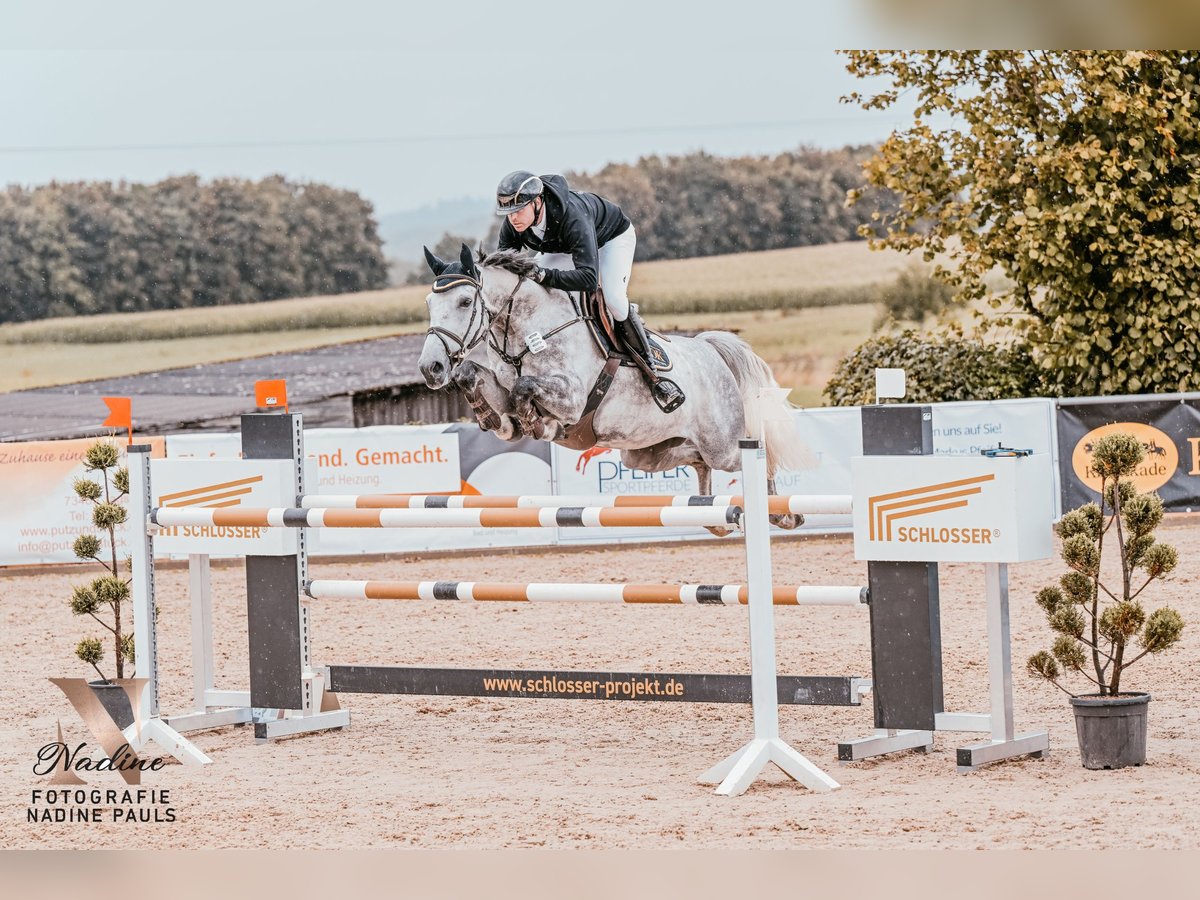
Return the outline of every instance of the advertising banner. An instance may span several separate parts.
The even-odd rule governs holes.
[[[506,444],[470,423],[429,426],[382,426],[359,429],[312,429],[305,432],[306,457],[317,468],[307,476],[309,494],[416,493],[557,494],[561,495],[692,494],[700,490],[694,470],[683,465],[658,474],[635,471],[621,464],[619,451],[599,448],[580,453],[535,440]],[[1200,473],[1200,394],[1164,398],[1110,398],[1103,402],[1028,400],[933,404],[934,452],[939,457],[974,457],[997,444],[1051,455],[1063,485],[1053,491],[1054,501],[1077,505],[1096,496],[1087,481],[1087,449],[1104,428],[1121,422],[1145,425],[1143,440],[1148,455],[1143,486],[1157,486],[1171,510],[1197,509],[1200,490],[1195,483]],[[69,545],[91,519],[70,490],[86,440],[0,445],[0,469],[8,500],[0,517],[0,565],[75,561]],[[631,529],[366,529],[313,531],[310,548],[318,556],[418,550],[594,543],[709,537],[701,528]],[[775,479],[780,494],[851,494],[851,459],[861,454],[860,409],[853,407],[794,410],[797,433],[808,449],[814,465],[799,471],[780,471]],[[166,437],[166,456],[171,459],[239,459],[240,435],[201,433]],[[807,516],[803,529],[818,533],[850,530],[850,516]],[[716,472],[711,492],[740,495],[739,473]],[[156,454],[163,456],[163,438],[155,438]]]
[[[619,450],[597,447],[583,452],[552,445],[556,487],[555,494],[569,496],[691,495],[700,492],[696,471],[691,466],[675,466],[663,472],[650,473],[628,467],[622,462]],[[654,528],[604,528],[601,535],[595,529],[573,528],[558,529],[558,541],[564,543],[671,540],[712,535],[696,527]],[[713,494],[738,493],[734,475],[722,472],[713,472]]]
[[[1122,432],[1132,434],[1141,442],[1146,454],[1133,482],[1140,491],[1157,491],[1169,512],[1190,512],[1200,507],[1200,394],[1185,394],[1166,397],[1115,397],[1096,400],[1058,400],[1057,418],[1059,453],[1059,475],[1062,509],[1066,511],[1099,499],[1100,482],[1090,465],[1095,441],[1108,434]]]
[[[83,461],[87,448],[95,442],[94,438],[71,440],[0,444],[0,481],[5,502],[0,507],[0,565],[16,565],[79,562],[71,547],[80,534],[96,534],[106,540],[92,525],[92,502],[78,498],[73,488],[75,478],[88,477],[99,484],[103,480],[98,472],[87,473]],[[164,438],[139,438],[137,442],[151,444],[153,458],[164,456]],[[118,557],[128,554],[123,526],[116,531]],[[114,439],[121,452],[119,464],[125,467],[124,440]]]
[[[1036,453],[1052,454],[1054,438],[1054,401],[1046,399],[941,403],[932,405],[934,450],[935,455],[954,456],[979,456],[981,451],[993,449],[1000,445],[1010,448],[1031,450]]]
[[[548,443],[529,440],[508,444],[474,425],[460,423],[434,426],[378,426],[359,429],[313,429],[305,431],[305,454],[316,466],[316,475],[307,490],[310,494],[444,493],[501,494],[550,494],[552,490]],[[425,528],[421,529],[325,529],[309,532],[309,551],[314,555],[347,555],[477,547],[525,546],[554,543],[552,529],[507,529]],[[240,452],[240,435],[200,434],[171,437],[167,447],[172,458],[237,458]]]
[[[854,488],[853,492],[855,555],[857,559],[892,561],[950,561],[1006,563],[1048,558],[1052,550],[1052,467],[1047,453],[1005,458],[916,456],[860,457],[853,460]]]
[[[363,487],[359,490],[332,490],[327,487],[330,469],[320,455],[348,442],[354,430],[329,429],[331,441],[305,440],[308,454],[316,452],[323,493],[388,493],[547,494],[552,491],[548,444],[530,439],[508,444],[472,424],[458,423],[427,428],[386,427],[386,431],[420,431],[424,446],[442,448],[453,460],[452,477],[443,460],[431,461],[427,480],[423,463],[411,463],[402,482],[394,471],[388,484],[403,487]],[[398,529],[324,529],[310,532],[313,555],[344,555],[451,549],[545,545],[554,543],[554,529],[526,528],[406,528]],[[351,478],[371,478],[369,468],[346,467],[340,469],[341,484],[346,486]],[[332,431],[344,432],[334,438]]]

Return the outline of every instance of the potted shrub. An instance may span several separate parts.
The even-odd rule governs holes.
[[[123,729],[133,723],[133,715],[128,696],[119,682],[125,675],[125,664],[134,662],[133,636],[125,627],[127,601],[130,596],[130,581],[121,577],[116,550],[116,529],[126,521],[126,509],[117,502],[128,492],[128,469],[117,465],[119,458],[117,447],[112,443],[101,440],[88,447],[84,460],[86,472],[99,474],[100,481],[85,476],[76,479],[72,486],[81,501],[92,504],[92,523],[103,535],[82,534],[75,541],[72,549],[78,558],[97,562],[106,571],[88,583],[74,586],[70,603],[74,615],[89,616],[107,632],[114,659],[116,681],[109,679],[99,667],[105,657],[105,643],[100,637],[88,636],[80,640],[75,649],[76,656],[95,670],[100,679],[89,683],[118,726]],[[107,534],[107,547],[103,536]]]
[[[1037,600],[1057,636],[1050,651],[1041,651],[1028,659],[1027,671],[1048,681],[1071,695],[1083,765],[1089,769],[1116,768],[1144,763],[1146,756],[1146,728],[1149,693],[1128,691],[1122,681],[1125,670],[1145,655],[1162,652],[1178,642],[1185,624],[1178,613],[1166,605],[1147,614],[1141,600],[1144,589],[1176,568],[1177,554],[1173,547],[1157,542],[1153,533],[1163,517],[1163,503],[1156,493],[1139,493],[1130,479],[1146,454],[1140,442],[1130,434],[1116,433],[1099,438],[1093,449],[1093,469],[1101,479],[1101,499],[1063,515],[1057,529],[1062,541],[1061,558],[1071,571],[1038,593]],[[1071,672],[1095,689],[1090,693],[1075,695],[1060,682]],[[1102,565],[1115,554],[1120,568]]]

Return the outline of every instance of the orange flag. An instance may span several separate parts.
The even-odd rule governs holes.
[[[256,381],[255,386],[255,393],[256,405],[260,408],[267,408],[282,407],[286,413],[288,408],[286,385],[286,379]]]
[[[102,399],[109,409],[109,417],[101,424],[106,427],[126,427],[128,431],[128,443],[132,445],[132,426],[131,397],[103,397]]]

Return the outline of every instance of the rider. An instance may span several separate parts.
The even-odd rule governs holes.
[[[657,404],[666,412],[675,411],[685,400],[683,392],[673,381],[658,378],[644,326],[626,298],[636,243],[636,232],[630,220],[617,205],[595,194],[570,190],[563,175],[538,176],[526,171],[515,171],[504,177],[498,185],[496,214],[506,217],[499,235],[498,249],[531,249],[537,252],[538,267],[532,277],[544,286],[570,292],[589,292],[602,285],[605,303],[628,348],[642,358],[641,368]]]

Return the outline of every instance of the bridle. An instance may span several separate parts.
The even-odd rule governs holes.
[[[432,290],[435,294],[444,293],[464,285],[472,286],[474,290],[471,317],[463,334],[459,335],[449,330],[433,324],[427,329],[426,334],[436,336],[442,344],[452,367],[457,367],[465,358],[484,338],[488,334],[490,327],[490,316],[482,298],[480,282],[466,274],[455,274],[436,277]],[[472,336],[472,330],[478,319],[479,329]],[[452,350],[447,339],[454,342],[458,349]]]
[[[490,337],[488,345],[502,361],[513,367],[519,378],[524,357],[532,350],[528,346],[518,354],[510,353],[508,347],[512,309],[517,293],[526,277],[518,274],[516,283],[503,304],[503,311],[493,316],[483,301],[481,282],[467,274],[452,274],[437,277],[431,291],[436,294],[443,293],[466,284],[474,289],[471,316],[464,333],[460,335],[439,326],[431,325],[426,331],[426,335],[436,336],[442,344],[452,368],[460,365],[467,355],[485,339]],[[574,324],[583,321],[583,315],[579,314],[542,335],[546,339]],[[492,331],[492,324],[502,318],[504,323],[503,344],[499,343]],[[449,341],[453,342],[457,349],[452,349]],[[473,332],[478,320],[478,329]]]

